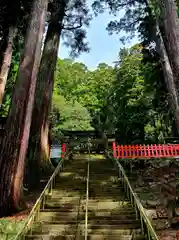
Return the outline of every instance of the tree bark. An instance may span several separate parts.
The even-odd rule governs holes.
[[[176,4],[174,0],[164,0],[160,1],[158,0],[158,4],[160,8],[161,12],[160,17],[159,17],[157,12],[155,16],[153,16],[148,0],[145,1],[147,8],[148,6],[149,13],[155,20],[154,39],[156,45],[156,49],[160,57],[163,74],[166,86],[168,90],[168,100],[172,109],[175,120],[176,128],[179,135],[179,96],[178,92],[179,88],[179,73],[177,69],[179,70],[179,25],[179,21],[176,10]],[[164,28],[164,34],[162,34]]]
[[[57,59],[61,33],[64,14],[66,3],[61,5],[59,9],[57,7],[57,11],[52,18],[48,28],[46,39],[45,41],[43,54],[39,73],[36,92],[36,97],[34,106],[32,122],[31,129],[31,133],[28,154],[29,163],[28,180],[30,189],[38,188],[40,177],[40,164],[41,166],[43,161],[44,165],[46,163],[42,160],[48,160],[49,158],[50,147],[49,144],[49,115],[51,108],[52,97],[54,82],[54,75]]]
[[[163,0],[158,4],[160,4],[161,14],[161,20],[159,24],[163,27],[164,31],[164,42],[168,56],[171,67],[173,71],[174,78],[177,89],[177,97],[179,93],[179,19],[177,13],[177,9],[175,0]]]
[[[25,41],[24,51],[22,57],[20,65],[16,84],[13,96],[8,118],[6,126],[5,125],[6,136],[3,141],[0,157],[0,197],[0,216],[11,214],[13,210],[18,208],[23,180],[25,161],[29,138],[30,129],[36,84],[36,78],[40,63],[40,56],[45,25],[45,20],[47,9],[48,0],[34,0],[30,19]]]
[[[17,28],[13,27],[10,27],[9,29],[9,33],[7,42],[7,46],[4,55],[0,72],[0,106],[1,106],[3,99],[5,88],[9,71],[12,59],[13,47],[14,40],[16,36],[17,32]]]
[[[165,54],[167,57],[165,57],[165,61],[163,65],[166,66],[166,71],[164,71],[164,78],[167,80],[166,78],[168,78],[168,83],[169,95],[168,99],[172,107],[172,108],[174,115],[176,126],[177,132],[179,135],[179,21],[177,13],[177,9],[175,0],[163,0],[161,5],[161,16],[160,27],[164,29],[164,40],[162,44],[163,45],[165,45]],[[176,196],[176,186],[175,189],[175,193],[172,200],[168,197],[166,198],[168,211],[169,223],[171,226],[171,221],[173,218],[175,214]],[[168,52],[168,56],[167,55]]]
[[[163,72],[164,79],[168,90],[168,100],[173,111],[173,112],[175,119],[176,127],[179,134],[179,101],[175,83],[174,78],[173,72],[171,67],[167,53],[165,47],[162,35],[161,34],[158,23],[156,27],[157,33],[157,35],[155,40],[156,44],[156,49],[160,57],[161,61],[162,68]]]

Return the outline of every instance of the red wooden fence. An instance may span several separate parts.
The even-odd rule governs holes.
[[[62,151],[61,154],[61,158],[64,158],[66,151],[66,144],[64,142],[62,145],[62,149],[61,147]]]
[[[113,156],[118,159],[121,158],[159,158],[172,157],[179,156],[179,144],[174,144],[150,145],[116,145],[115,141],[114,143],[113,141]]]

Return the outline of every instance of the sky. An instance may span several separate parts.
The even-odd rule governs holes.
[[[112,16],[106,12],[96,17],[94,16],[89,28],[87,30],[87,36],[89,44],[90,49],[90,53],[83,53],[74,61],[82,62],[91,70],[95,69],[98,65],[99,63],[104,62],[112,66],[117,59],[120,48],[124,47],[124,45],[120,42],[119,37],[124,36],[124,32],[118,35],[114,34],[113,35],[109,35],[106,29],[107,24],[112,20],[117,19]],[[69,56],[69,50],[62,44],[61,43],[59,50],[59,56],[61,59],[68,58]],[[135,38],[135,39],[125,45],[125,47],[129,47],[137,42],[137,38]],[[123,12],[120,12],[118,16],[116,17],[119,19],[123,16]],[[93,0],[89,0],[90,3]]]

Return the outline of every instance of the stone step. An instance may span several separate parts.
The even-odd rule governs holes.
[[[71,172],[62,172],[59,177],[56,177],[55,182],[56,183],[67,183],[73,180],[81,182],[85,182],[86,175],[86,171],[85,174],[78,175],[78,174]],[[80,176],[83,175],[85,176]]]
[[[79,209],[78,207],[70,208],[69,208],[65,206],[64,207],[52,208],[47,208],[42,210],[41,212],[47,212],[47,213],[51,212],[55,212],[59,214],[73,214],[71,213],[76,214],[78,212],[86,213],[85,212],[85,208],[83,208]],[[134,211],[131,207],[131,209],[116,209],[118,210],[114,209],[110,210],[106,209],[99,209],[95,210],[97,209],[92,210],[88,209],[88,214],[95,214],[93,213],[97,214],[98,212],[98,214],[102,213],[102,215],[105,211],[108,215],[108,213],[113,214],[120,215],[118,214],[123,215],[134,215]]]
[[[88,203],[88,209],[91,210],[111,210],[115,209],[116,211],[120,211],[120,209],[124,207],[131,211],[133,209],[132,205],[128,202],[120,201],[122,202],[117,201],[113,201],[107,200],[109,201],[92,200],[90,199]],[[66,211],[68,211],[68,209],[72,209],[76,207],[78,209],[84,209],[86,205],[86,200],[83,200],[79,201],[78,199],[73,201],[67,202],[63,202],[52,200],[46,203],[44,208],[50,209],[55,208],[66,208]],[[80,203],[80,207],[79,205]]]
[[[75,166],[71,165],[70,168],[66,169],[62,170],[64,171],[59,172],[59,176],[58,174],[55,180],[55,181],[59,182],[57,181],[65,181],[63,180],[68,179],[66,180],[74,178],[84,180],[86,176],[86,169],[87,165],[82,166],[82,168],[79,168],[78,166],[74,165]],[[74,171],[74,168],[75,170],[77,166],[78,167],[78,172]]]
[[[75,212],[79,211],[79,206],[74,204],[66,203],[68,204],[55,205],[57,204],[46,204],[44,209],[41,211],[46,212],[50,212],[52,211],[69,213],[67,212]]]
[[[99,178],[102,177],[102,179],[105,175],[104,172],[98,171],[100,170],[95,170],[95,172],[91,172],[90,176],[91,180],[94,176],[95,179],[95,177]],[[105,168],[105,172],[110,173],[112,174],[108,176],[110,177],[109,178],[113,177],[118,178],[118,174],[117,169]]]
[[[67,185],[63,184],[55,185],[54,190],[58,190],[59,191],[65,189],[67,191],[72,192],[76,191],[77,192],[84,193],[86,190],[86,182],[82,184],[78,183],[75,183],[75,180],[74,183],[70,185],[69,184]]]
[[[80,213],[74,212],[67,213],[61,212],[40,212],[39,218],[38,221],[46,221],[44,222],[51,221],[74,221],[78,219],[79,220],[84,220],[85,218],[85,211],[83,212],[78,212]],[[114,212],[115,213],[107,212],[98,212],[94,211],[96,212],[89,212],[88,215],[88,220],[96,220],[105,219],[106,221],[115,220],[120,220],[131,219],[135,220],[136,217],[135,213],[128,214],[124,213],[123,214]]]
[[[121,193],[120,191],[113,192],[115,191],[111,189],[111,190],[109,189],[103,190],[95,188],[97,189],[92,188],[94,189],[90,189],[89,192],[89,199],[90,197],[95,198],[93,197],[97,198],[101,198],[105,199],[116,198],[119,200],[121,199],[122,200],[126,200],[127,202],[127,195],[126,197],[125,193]]]
[[[85,238],[85,236],[83,235],[79,236],[73,235],[60,235],[56,236],[50,235],[27,235],[26,234],[25,239],[34,240],[68,240],[75,240],[73,239],[80,240],[84,240]],[[88,235],[88,240],[104,240],[108,238],[108,239],[113,240],[144,240],[144,237],[141,235],[136,236],[134,237],[131,235],[130,234],[126,235],[117,235],[110,233],[109,234],[103,235]]]
[[[72,235],[76,234],[77,231],[81,232],[81,234],[84,234],[85,232],[85,225],[84,223],[72,224],[46,224],[42,222],[43,223],[36,223],[32,228],[32,234],[40,234],[59,235]],[[127,230],[131,231],[133,229],[139,229],[140,227],[140,221],[135,221],[135,222],[127,224],[125,223],[118,225],[120,224],[115,225],[115,224],[108,225],[110,224],[96,224],[94,223],[88,224],[88,233],[91,234],[105,234],[106,232],[110,232],[114,234],[118,234],[116,233],[120,231],[118,230]]]
[[[131,204],[127,201],[114,201],[116,200],[112,201],[107,199],[108,200],[95,200],[89,199],[88,202],[88,207],[89,211],[91,209],[100,210],[104,209],[102,210],[111,210],[115,209],[116,211],[120,211],[122,207],[128,208],[130,210],[134,209],[133,208]],[[83,204],[83,201],[81,202],[82,204],[86,205],[86,200]]]
[[[52,192],[52,195],[50,196],[54,195],[54,191],[56,195],[57,194],[58,194],[62,196],[63,196],[63,192],[64,192],[66,196],[84,196],[86,193],[86,188],[82,187],[74,187],[76,186],[69,187],[63,186],[59,187],[60,186],[56,187],[55,187]],[[68,195],[67,193],[68,191]]]
[[[117,191],[119,190],[101,188],[99,187],[95,189],[90,187],[89,190],[89,195],[92,194],[97,197],[100,198],[100,195],[103,200],[105,195],[106,199],[109,199],[113,197],[120,199],[126,199],[127,201],[127,196],[123,193],[125,192]],[[46,199],[52,199],[58,198],[60,199],[70,197],[75,198],[84,196],[85,198],[86,194],[86,190],[84,189],[80,191],[72,190],[71,192],[71,190],[67,192],[56,189],[54,189],[50,195],[50,193],[46,194]],[[90,196],[89,197],[90,199]]]
[[[90,174],[89,179],[92,180],[101,180],[110,181],[115,182],[113,181],[118,181],[119,179],[118,171],[116,170],[114,171],[109,169],[109,168],[106,170],[103,171],[105,172],[98,171],[98,173],[95,169],[93,172],[90,168]],[[101,169],[101,166],[100,167]]]
[[[52,193],[47,193],[46,196],[47,199],[52,197],[54,196],[55,198],[55,196],[63,198],[61,197],[76,197],[78,196],[79,197],[83,195],[79,192],[74,190],[75,191],[70,191],[70,192],[66,190],[60,189],[54,189],[53,188]],[[84,196],[86,195],[84,191]]]
[[[141,225],[139,220],[136,220],[134,210],[132,206],[125,196],[123,187],[120,184],[120,179],[118,179],[116,168],[107,160],[101,159],[92,159],[91,157],[90,162],[89,197],[88,206],[88,240],[101,240],[105,239],[114,240],[135,240],[143,240],[140,229]],[[25,239],[48,240],[65,239],[69,240],[73,239],[80,240],[84,240],[85,228],[86,186],[86,182],[87,160],[72,159],[74,160],[64,164],[63,172],[62,172],[57,176],[54,188],[52,194],[47,194],[45,208],[44,210],[40,212],[38,221],[33,225],[32,232],[28,234]],[[133,234],[136,229],[138,238],[133,238]]]
[[[113,191],[115,191],[119,189],[119,191],[123,190],[124,188],[118,183],[114,183],[107,181],[103,181],[103,182],[101,181],[100,183],[96,183],[96,181],[94,181],[94,184],[92,181],[91,185],[89,180],[89,186],[92,190],[93,188],[100,189],[108,189],[106,190],[111,189],[109,190],[113,189]]]
[[[92,204],[109,203],[109,204],[113,203],[117,205],[131,205],[129,201],[130,200],[125,199],[125,197],[121,196],[109,196],[109,199],[107,195],[104,199],[104,197],[103,195],[100,197],[90,197],[88,200],[89,203]],[[46,200],[46,204],[52,204],[52,203],[56,204],[60,204],[60,205],[64,203],[78,203],[80,201],[81,204],[86,204],[86,196],[80,197],[79,196],[65,197],[64,197],[52,196],[47,199]],[[93,194],[92,192],[91,194]]]
[[[66,204],[64,203],[78,204],[81,199],[80,196],[76,195],[78,196],[73,195],[75,196],[64,196],[64,197],[56,195],[51,195],[53,196],[49,196],[46,198],[46,202],[47,204],[49,203]],[[83,200],[85,197],[84,195]]]
[[[108,178],[110,178],[112,175],[112,177],[116,177],[116,179],[119,175],[118,174],[118,170],[116,169],[112,169],[109,167],[105,167],[104,169],[103,165],[101,165],[95,167],[95,169],[92,169],[90,165],[90,179],[94,178],[95,180],[97,176],[101,177],[105,177],[104,176]],[[96,167],[98,168],[97,170]]]
[[[67,180],[56,182],[55,183],[55,188],[60,189],[60,188],[64,188],[64,187],[68,189],[71,189],[72,187],[77,188],[81,188],[79,189],[87,187],[86,186],[86,181],[87,180],[83,181],[79,179],[69,179],[71,180],[65,179]]]
[[[127,218],[121,219],[102,219],[104,218],[98,219],[93,218],[88,220],[88,226],[94,226],[92,225],[99,226],[108,226],[127,225],[131,225],[139,223],[139,224],[141,223],[137,220],[133,219],[125,219]],[[56,218],[49,220],[50,219],[44,220],[40,219],[40,222],[46,225],[47,224],[56,224],[60,225],[63,224],[74,225],[78,223],[80,220],[80,224],[85,224],[85,218],[81,219],[77,218],[73,220],[74,219],[55,219]]]
[[[110,188],[106,188],[102,186],[99,186],[95,188],[90,186],[89,190],[89,194],[94,194],[96,196],[100,197],[100,194],[102,198],[106,197],[107,198],[113,196],[118,197],[123,199],[124,198],[128,199],[127,198],[123,190],[124,189],[115,188],[114,190],[113,186],[110,190]],[[77,196],[85,196],[86,194],[86,190],[85,188],[75,187],[77,188],[71,187],[73,188],[66,188],[66,192],[67,190],[68,192],[69,193],[62,191],[60,189],[56,188],[53,190],[52,194],[47,194],[47,196],[49,195],[49,197],[58,197]],[[63,192],[64,192],[64,196],[63,193]]]
[[[89,198],[92,199],[103,199],[105,198],[111,201],[115,201],[122,202],[120,201],[129,202],[128,198],[126,196],[122,196],[120,193],[120,195],[116,193],[116,194],[107,193],[101,192],[103,193],[99,192],[91,191],[89,193]]]

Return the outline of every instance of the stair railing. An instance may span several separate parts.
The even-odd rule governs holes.
[[[125,172],[125,171],[122,166],[118,161],[118,160],[112,157],[111,157],[111,153],[108,153],[108,157],[113,159],[114,159],[119,171],[119,177],[121,181],[121,183],[124,188],[126,194],[131,203],[135,210],[136,215],[136,219],[140,219],[141,225],[142,234],[145,236],[147,240],[159,240],[159,238],[156,233],[152,225],[150,220],[147,215],[144,208],[141,203],[140,200],[137,195],[133,190],[131,185]]]
[[[119,170],[119,175],[120,179],[128,198],[129,198],[131,203],[135,210],[136,214],[136,219],[139,219],[140,217],[141,225],[141,229],[143,234],[146,235],[148,240],[152,239],[155,240],[159,240],[159,239],[144,209],[137,195],[133,190],[131,185],[125,172],[121,164],[115,159],[117,165]]]
[[[53,188],[55,184],[55,179],[58,174],[60,171],[63,165],[63,163],[68,154],[65,152],[62,159],[59,163],[55,170],[51,176],[49,180],[44,189],[37,200],[22,228],[17,234],[14,239],[15,240],[25,239],[25,234],[30,231],[30,235],[32,232],[32,224],[36,221],[38,220],[40,211],[44,209],[47,198],[47,196],[51,195],[52,193]]]
[[[87,169],[86,184],[86,199],[85,214],[85,240],[89,239],[88,238],[88,209],[89,193],[89,186],[90,170],[90,161],[91,155],[90,157],[91,151],[91,141],[90,143],[91,139],[89,137],[88,139],[88,152],[87,165]]]

